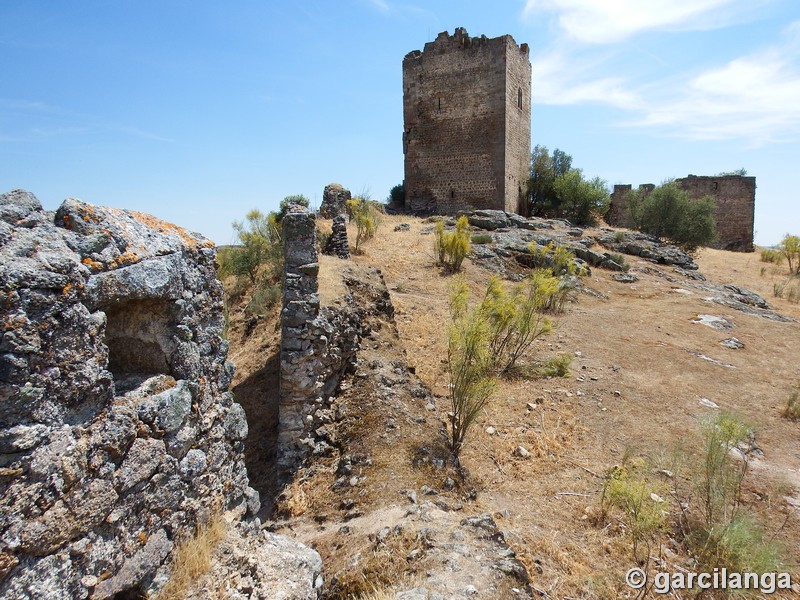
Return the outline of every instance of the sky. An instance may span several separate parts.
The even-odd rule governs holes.
[[[756,178],[755,236],[757,245],[775,245],[787,231],[800,235],[797,171],[800,160],[800,3],[792,0],[435,0],[415,3],[398,0],[135,0],[1,0],[0,19],[0,193],[19,188],[33,192],[50,211],[70,196],[100,205],[139,210],[204,234],[221,245],[236,240],[231,224],[252,209],[275,210],[283,197],[301,193],[318,207],[325,184],[336,182],[380,201],[403,179],[402,58],[443,32],[464,26],[471,36],[511,34],[518,43],[529,43],[533,70],[532,143],[566,151],[587,177],[599,176],[609,183],[656,183],[690,174],[710,175],[742,169]]]

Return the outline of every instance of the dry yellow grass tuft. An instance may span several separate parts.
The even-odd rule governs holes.
[[[206,525],[199,527],[194,536],[181,543],[175,550],[172,571],[169,581],[158,596],[156,600],[182,600],[191,584],[210,570],[214,553],[217,546],[227,532],[228,525],[222,516],[218,515],[212,518]]]

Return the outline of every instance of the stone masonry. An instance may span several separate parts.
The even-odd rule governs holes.
[[[457,28],[452,36],[443,31],[421,51],[412,51],[403,59],[405,184],[406,208],[410,212],[450,214],[469,209],[496,209],[520,213],[525,213],[525,198],[530,162],[531,68],[527,44],[518,45],[510,35],[494,38],[470,37],[465,29]]]
[[[323,254],[336,256],[342,259],[349,259],[350,255],[346,219],[345,214],[340,214],[333,218],[332,227],[332,232],[323,250]]]
[[[138,212],[97,207],[75,199],[66,199],[56,213],[44,211],[34,195],[18,190],[0,196],[0,320],[3,324],[0,345],[0,597],[65,599],[138,597],[157,591],[168,576],[173,548],[218,510],[253,515],[259,510],[259,496],[249,485],[242,450],[248,429],[245,414],[228,389],[233,372],[223,331],[222,287],[217,278],[213,244],[201,236]]]
[[[346,202],[351,199],[351,192],[337,183],[332,183],[325,186],[321,204],[319,211],[320,215],[325,218],[333,218],[339,214],[344,214],[346,211]]]
[[[698,199],[708,195],[713,198],[716,206],[714,215],[717,227],[718,239],[714,247],[727,250],[749,252],[754,251],[754,215],[756,178],[738,175],[697,176],[688,175],[687,177],[674,180],[689,193],[690,199]],[[631,184],[617,184],[611,196],[611,204],[605,219],[609,224],[626,228],[628,218],[627,195],[632,189]],[[646,194],[656,187],[652,184],[641,184],[638,189]]]

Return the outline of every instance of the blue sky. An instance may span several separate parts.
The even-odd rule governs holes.
[[[47,209],[55,209],[65,197],[147,212],[201,233],[222,244],[233,241],[231,223],[252,208],[272,211],[287,194],[304,194],[318,206],[324,185],[334,181],[382,200],[403,176],[402,131],[402,57],[443,31],[462,26],[473,36],[509,34],[530,45],[533,68],[532,142],[567,151],[586,175],[617,183],[655,183],[689,174],[706,175],[743,168],[757,178],[756,243],[775,244],[788,230],[800,235],[800,203],[796,200],[800,143],[800,5],[794,0],[570,0],[431,1],[417,4],[392,0],[241,0],[227,3],[198,0],[77,0],[73,2],[3,0],[0,6],[0,192],[22,187],[36,194]]]

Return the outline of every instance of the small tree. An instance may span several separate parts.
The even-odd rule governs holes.
[[[309,200],[303,195],[291,195],[284,198],[280,203],[278,212],[276,215],[276,219],[279,224],[281,222],[291,206],[298,205],[308,208],[310,204]]]
[[[628,198],[628,218],[630,227],[684,247],[688,251],[692,251],[701,246],[708,245],[716,239],[716,226],[714,218],[715,203],[712,197],[708,196],[690,201],[688,192],[684,190],[674,181],[669,181],[657,187],[651,193],[630,192]]]
[[[404,182],[399,184],[398,184],[391,188],[387,202],[390,206],[399,207],[404,206],[405,202],[405,195]]]
[[[470,309],[468,305],[468,289],[464,280],[459,280],[453,286],[450,297],[451,322],[448,331],[448,345],[447,360],[450,383],[449,444],[453,456],[458,457],[468,430],[488,401],[496,384],[489,374],[493,361],[489,350],[487,321],[479,309]]]
[[[597,221],[597,215],[603,215],[608,210],[609,198],[609,193],[606,182],[598,177],[591,180],[584,179],[581,169],[570,169],[569,171],[557,177],[553,184],[553,190],[558,202],[559,216],[564,217],[576,224],[582,226],[594,225]]]
[[[800,274],[800,236],[795,235],[791,235],[787,233],[778,245],[777,247],[781,254],[787,258],[790,274],[793,275]]]
[[[360,252],[362,243],[374,237],[380,222],[380,214],[374,203],[365,197],[357,197],[347,201],[347,210],[351,220],[355,222],[357,230],[355,249],[356,252]]]
[[[240,245],[226,252],[220,266],[221,274],[230,274],[238,276],[247,276],[252,284],[255,284],[261,265],[268,263],[279,266],[282,262],[282,250],[280,226],[275,212],[265,215],[255,208],[247,214],[245,222],[235,221],[232,226],[236,232]]]
[[[531,346],[536,340],[552,331],[553,323],[542,312],[552,287],[543,279],[547,277],[554,279],[551,275],[543,276],[542,271],[534,271],[524,282],[513,287],[510,293],[496,275],[491,278],[487,290],[479,309],[488,326],[488,341],[493,370],[502,373],[507,373],[513,369],[517,361]]]

